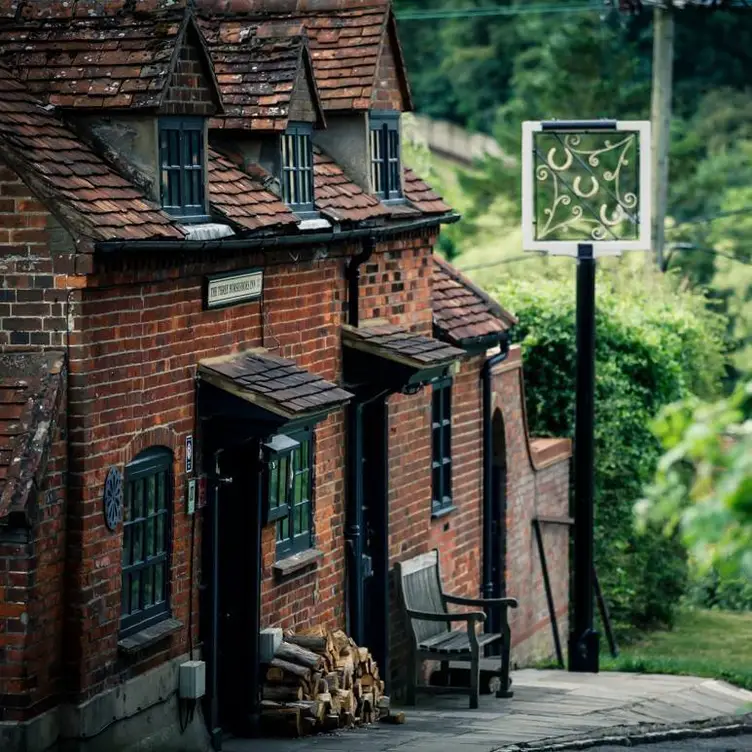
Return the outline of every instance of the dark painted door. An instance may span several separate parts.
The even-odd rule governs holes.
[[[362,455],[361,462],[363,498],[363,565],[362,569],[364,601],[364,644],[369,648],[379,664],[381,677],[386,681],[387,673],[389,620],[388,503],[388,465],[386,401],[383,397],[364,405],[361,425],[362,435]]]
[[[220,454],[219,463],[220,467],[218,537],[218,604],[217,685],[219,723],[222,729],[241,735],[251,733],[251,726],[253,673],[256,665],[255,641],[250,637],[258,633],[258,578],[253,554],[258,542],[257,500],[258,496],[258,448],[254,442],[241,448],[227,449]]]
[[[492,427],[493,432],[492,487],[492,518],[491,522],[492,536],[492,598],[506,597],[506,565],[507,531],[506,519],[507,513],[507,496],[506,492],[507,482],[506,447],[504,423],[501,412],[497,410],[494,416]],[[498,610],[492,608],[488,627],[490,631],[497,631],[500,627],[500,620]],[[498,645],[493,645],[488,648],[489,652],[498,652]]]

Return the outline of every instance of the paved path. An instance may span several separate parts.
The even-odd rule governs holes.
[[[737,737],[727,737],[712,739],[691,739],[675,742],[669,742],[652,744],[643,751],[646,752],[752,752],[752,735]],[[621,746],[598,746],[590,748],[589,752],[624,752],[625,748]]]
[[[228,752],[490,752],[514,744],[566,737],[599,729],[654,724],[679,724],[752,711],[752,694],[719,681],[698,678],[606,672],[596,675],[526,669],[513,673],[515,697],[509,700],[497,699],[493,696],[482,696],[479,710],[468,710],[468,697],[460,695],[419,696],[417,708],[406,708],[407,722],[401,726],[378,724],[370,727],[295,740],[227,740],[222,747]]]

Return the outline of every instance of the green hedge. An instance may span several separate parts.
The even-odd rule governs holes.
[[[640,536],[634,532],[633,505],[654,473],[660,449],[647,424],[662,406],[692,393],[708,395],[718,392],[724,369],[722,318],[708,312],[703,297],[682,290],[672,277],[653,276],[643,268],[630,270],[627,262],[602,264],[597,277],[596,375],[596,562],[599,576],[620,639],[642,629],[672,622],[674,609],[687,587],[687,567],[683,547],[651,530]],[[573,436],[575,391],[575,297],[574,266],[559,266],[547,277],[516,278],[497,286],[494,292],[501,304],[515,312],[521,321],[512,336],[522,344],[530,431],[539,436]]]

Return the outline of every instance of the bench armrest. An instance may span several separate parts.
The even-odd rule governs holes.
[[[444,593],[443,596],[445,601],[459,605],[487,607],[498,606],[506,606],[512,608],[518,608],[518,602],[516,598],[498,598],[476,599],[468,598],[459,596],[455,596]]]
[[[418,619],[427,621],[448,622],[465,621],[469,625],[477,622],[481,623],[485,621],[486,617],[485,613],[478,611],[471,612],[443,613],[427,612],[408,609],[405,611],[409,617],[413,619]]]

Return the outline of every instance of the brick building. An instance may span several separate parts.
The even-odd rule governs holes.
[[[258,631],[265,626],[342,625],[378,655],[394,693],[399,693],[405,636],[389,594],[393,563],[439,546],[447,589],[466,595],[513,593],[521,602],[512,619],[513,653],[519,663],[550,650],[550,623],[530,524],[534,515],[563,516],[567,511],[569,442],[528,438],[519,350],[506,344],[513,317],[432,252],[441,225],[458,218],[400,159],[400,114],[412,108],[392,10],[383,0],[322,0],[318,3],[181,0],[11,0],[0,3],[0,715],[0,749],[7,750],[87,749],[205,749],[211,731],[246,732],[258,686]],[[566,632],[568,585],[567,538],[561,527],[544,533],[561,629]],[[189,658],[207,661],[207,698],[198,713],[187,713],[177,697],[177,668]]]

